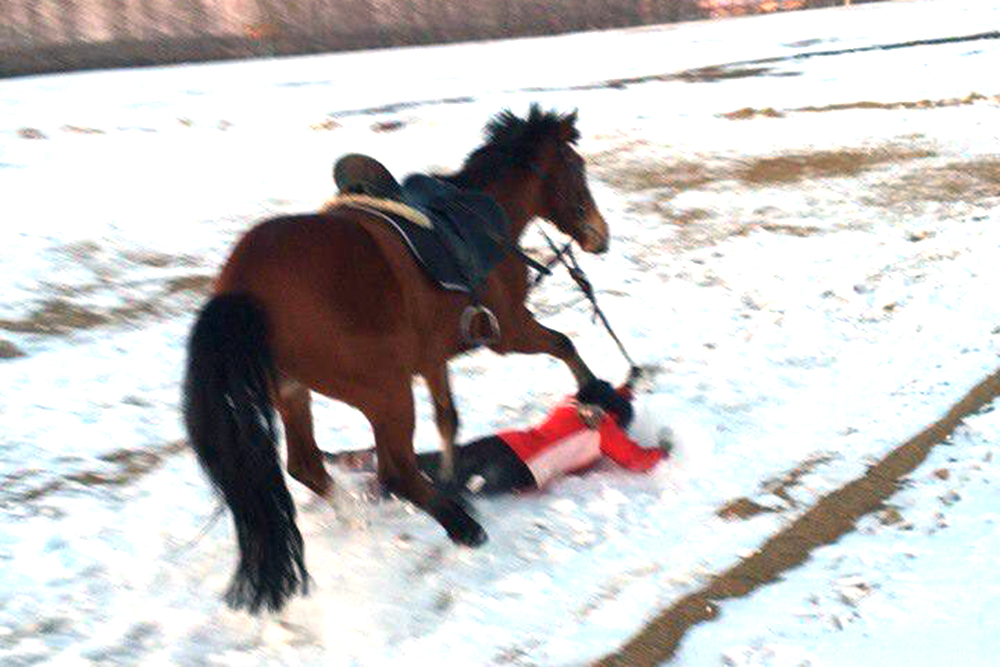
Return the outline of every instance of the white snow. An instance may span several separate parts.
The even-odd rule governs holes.
[[[572,665],[585,664],[619,646],[657,612],[752,551],[815,502],[936,419],[997,365],[1000,337],[1000,186],[966,165],[1000,160],[997,39],[780,61],[762,75],[705,82],[653,81],[610,90],[588,84],[778,56],[995,31],[1000,7],[971,0],[928,0],[548,38],[0,81],[0,341],[25,355],[0,361],[0,660],[6,664],[323,665]],[[634,357],[664,369],[639,407],[645,445],[670,429],[677,455],[647,476],[607,467],[559,482],[544,494],[475,502],[490,541],[478,551],[454,547],[431,519],[400,502],[350,501],[347,522],[292,481],[316,590],[279,616],[257,619],[228,611],[220,600],[237,553],[228,517],[210,522],[217,503],[182,440],[177,402],[186,334],[202,297],[171,282],[209,279],[241,233],[263,216],[314,209],[331,194],[331,161],[351,150],[377,155],[397,172],[455,167],[478,142],[483,122],[505,105],[522,112],[532,100],[557,109],[578,109],[593,190],[615,236],[608,256],[582,258],[603,306]],[[855,531],[749,598],[721,603],[721,617],[690,631],[673,665],[994,665],[1000,614],[996,473],[1000,410],[972,417],[889,501],[899,518],[867,517]],[[465,438],[529,423],[573,386],[569,374],[554,360],[476,353],[451,364]],[[564,277],[555,277],[531,298],[543,322],[570,334],[596,372],[617,381],[627,367]],[[906,152],[852,173],[755,186],[738,175],[757,157],[844,150]],[[368,424],[349,407],[317,399],[317,436],[330,451],[370,446]],[[47,304],[105,314],[111,321],[53,336],[21,332],[16,325]],[[964,98],[974,92],[986,97],[958,106],[797,113],[799,106]],[[708,176],[686,188],[636,186],[627,173],[673,174],[686,163]],[[741,495],[784,511],[727,523],[714,513]],[[794,507],[764,486],[818,454],[827,458],[788,492]],[[123,473],[122,451],[155,452],[160,462],[126,484],[100,483]],[[418,384],[418,450],[437,446],[426,390]],[[737,121],[719,116],[746,107],[774,107],[786,116]],[[338,471],[341,484],[360,497],[366,480]],[[422,104],[375,114],[353,111],[400,102]],[[398,132],[374,132],[373,122],[402,120]],[[530,231],[523,245],[541,255],[545,244]],[[47,139],[22,139],[22,128],[37,128]]]

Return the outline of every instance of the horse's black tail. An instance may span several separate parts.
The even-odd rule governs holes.
[[[247,295],[230,294],[214,297],[200,313],[192,331],[184,389],[184,414],[189,440],[204,470],[233,513],[240,553],[239,564],[225,597],[230,606],[256,613],[263,607],[277,611],[297,592],[307,593],[308,574],[305,566],[303,540],[295,522],[296,511],[282,474],[276,448],[274,412],[269,392],[275,373],[267,338],[266,321],[262,309]]]

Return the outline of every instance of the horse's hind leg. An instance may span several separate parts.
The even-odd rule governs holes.
[[[419,473],[413,448],[414,408],[412,390],[408,381],[399,383],[393,389],[383,388],[378,406],[370,405],[363,409],[373,428],[378,456],[378,477],[387,489],[402,496],[426,511],[442,526],[453,541],[470,546],[479,545],[487,539],[485,531],[459,504],[440,493]]]
[[[333,480],[324,467],[322,454],[314,439],[310,389],[294,380],[283,379],[278,382],[276,405],[284,425],[288,453],[287,466],[289,474],[317,494],[324,497],[330,497],[333,490]]]
[[[458,414],[454,404],[453,396],[451,391],[447,363],[442,363],[426,369],[421,373],[426,382],[434,404],[436,425],[441,438],[442,448],[442,456],[439,476],[442,482],[452,482],[454,475],[454,445],[459,424]]]

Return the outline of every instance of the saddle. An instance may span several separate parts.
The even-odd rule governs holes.
[[[471,294],[474,305],[467,309],[462,318],[463,333],[469,331],[477,317],[485,317],[490,338],[494,338],[499,334],[494,315],[479,303],[478,290],[490,272],[503,258],[511,246],[509,222],[504,211],[494,199],[484,193],[463,190],[443,180],[422,174],[410,175],[400,184],[387,168],[372,157],[351,153],[339,159],[334,167],[334,181],[341,195],[326,207],[346,206],[375,212],[388,221],[402,237],[419,263],[440,288]],[[485,337],[466,336],[480,343],[489,342]]]
[[[503,210],[493,198],[483,193],[462,190],[440,179],[421,174],[410,175],[400,184],[384,166],[372,157],[352,153],[338,160],[334,168],[334,180],[342,196],[341,203],[365,204],[391,216],[398,222],[397,229],[403,236],[419,261],[439,286],[452,290],[474,293],[482,284],[491,270],[505,255],[510,245],[509,223]]]

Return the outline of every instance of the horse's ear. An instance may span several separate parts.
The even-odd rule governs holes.
[[[575,110],[559,119],[559,139],[564,142],[571,143],[575,143],[579,138],[579,132],[576,127],[576,123],[578,119],[578,109]]]

